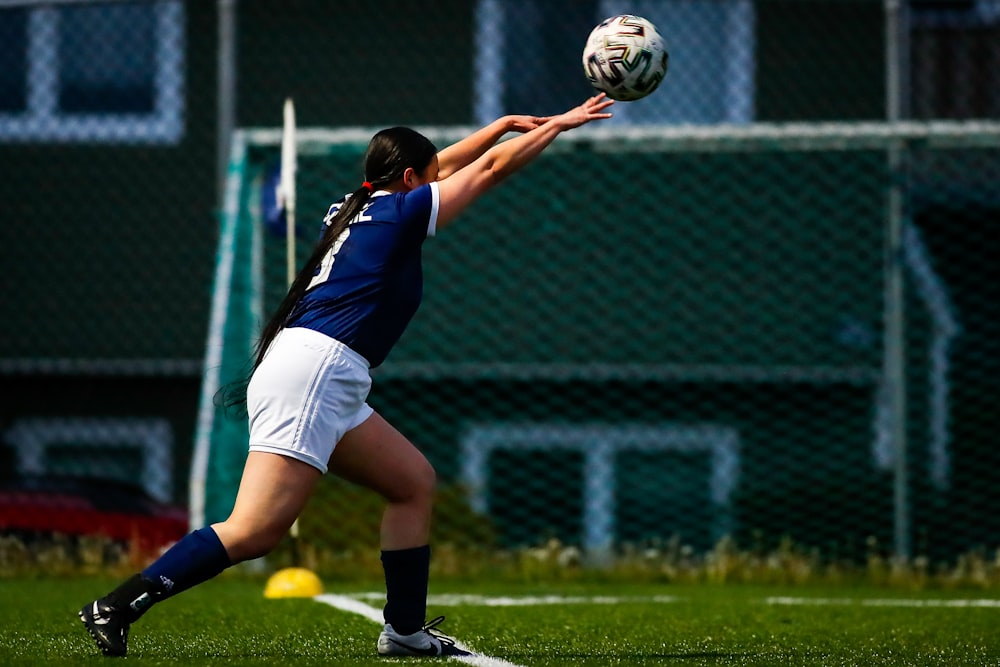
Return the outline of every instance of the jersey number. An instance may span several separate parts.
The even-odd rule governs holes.
[[[351,225],[357,222],[363,222],[372,220],[371,216],[366,215],[367,210],[371,203],[369,202],[356,217],[352,220],[338,237],[331,248],[324,257],[315,276],[311,280],[307,290],[312,288],[324,282],[328,279],[333,267],[336,256],[343,245],[351,234]],[[332,209],[327,215],[325,220],[328,225],[336,213],[336,209]]]

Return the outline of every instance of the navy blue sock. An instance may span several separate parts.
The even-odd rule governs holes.
[[[397,633],[405,635],[419,631],[423,627],[426,616],[426,603],[429,579],[430,547],[427,545],[414,548],[380,552],[385,576],[387,601],[384,610],[384,619]]]
[[[185,536],[142,572],[142,577],[153,585],[157,591],[156,600],[164,599],[208,580],[216,576],[232,564],[224,547],[212,527],[204,527]]]

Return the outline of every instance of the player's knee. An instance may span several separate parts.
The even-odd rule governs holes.
[[[287,533],[287,527],[267,524],[244,525],[229,519],[223,532],[226,536],[225,545],[228,554],[234,563],[261,557],[268,554],[277,546]]]
[[[417,473],[416,492],[423,498],[430,502],[434,495],[437,483],[437,473],[431,464],[425,461],[425,463]]]
[[[412,467],[404,478],[400,480],[388,499],[393,502],[402,502],[425,505],[429,507],[432,503],[437,481],[437,476],[436,472],[429,462],[424,459],[421,464]]]

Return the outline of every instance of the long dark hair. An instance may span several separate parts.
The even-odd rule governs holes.
[[[255,359],[251,373],[260,365],[270,345],[278,333],[285,325],[297,304],[301,300],[324,258],[350,223],[363,209],[373,192],[362,185],[348,196],[329,222],[309,258],[292,283],[287,294],[263,328],[255,349]],[[417,131],[406,127],[393,127],[376,132],[368,145],[364,159],[364,180],[372,186],[372,190],[383,188],[403,177],[405,170],[410,167],[422,176],[438,151],[433,143]],[[230,406],[244,402],[248,376],[235,387],[226,390],[225,405]]]

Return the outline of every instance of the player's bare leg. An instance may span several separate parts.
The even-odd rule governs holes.
[[[213,577],[231,565],[269,552],[282,538],[305,504],[320,474],[318,470],[297,460],[270,453],[251,452],[248,457],[234,509],[228,520],[189,533],[147,568],[131,577],[105,596],[85,605],[78,614],[100,650],[107,656],[126,656],[130,626],[154,604]]]
[[[383,418],[377,412],[364,422],[348,432],[337,445],[329,462],[330,472],[376,492],[388,502],[382,519],[381,543],[383,550],[398,550],[422,546],[428,544],[436,479],[436,473],[423,454]]]
[[[453,639],[431,632],[443,617],[424,625],[430,555],[429,538],[437,473],[420,451],[376,412],[367,420],[344,436],[335,449],[329,463],[330,472],[379,493],[387,502],[381,525],[382,560],[386,578],[387,603],[385,609],[386,624],[378,640],[378,653],[388,656],[437,655],[462,655],[466,653],[455,647]]]
[[[237,497],[231,515],[225,521],[212,526],[233,563],[259,557],[268,553],[282,540],[310,497],[321,474],[316,468],[299,460],[271,453],[251,451],[248,456]]]

